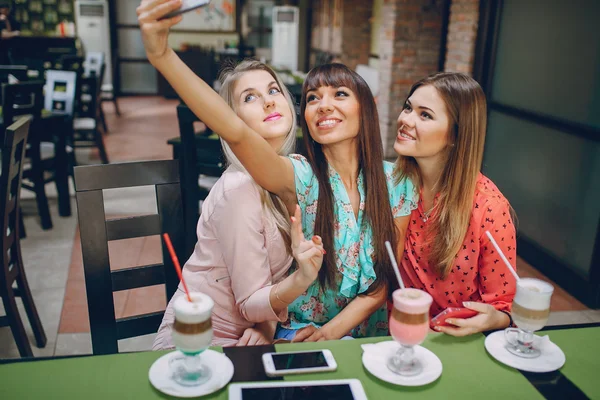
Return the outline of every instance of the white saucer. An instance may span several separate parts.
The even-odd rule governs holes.
[[[485,340],[485,348],[492,357],[504,364],[523,371],[541,373],[554,371],[562,367],[566,360],[565,354],[558,346],[549,340],[547,336],[543,338],[536,335],[534,341],[542,353],[538,358],[529,359],[517,356],[509,352],[505,347],[507,343],[504,335],[504,331],[497,331],[487,336]]]
[[[431,351],[421,346],[415,346],[415,355],[419,359],[423,366],[423,372],[415,376],[401,376],[391,371],[387,366],[387,361],[388,357],[399,349],[400,345],[394,341],[386,341],[373,344],[362,344],[363,351],[362,362],[366,369],[373,375],[382,380],[393,384],[405,386],[420,386],[428,384],[439,378],[442,372],[442,364],[440,359]]]
[[[171,379],[171,372],[169,368],[169,363],[170,359],[181,354],[178,350],[164,355],[154,362],[149,371],[149,379],[152,385],[158,390],[164,393],[172,396],[186,398],[202,396],[215,392],[227,385],[233,376],[234,370],[233,362],[224,354],[211,350],[206,350],[201,355],[203,362],[210,366],[212,374],[209,380],[205,383],[201,385],[193,387],[183,386]]]

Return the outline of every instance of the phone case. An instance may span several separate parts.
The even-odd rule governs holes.
[[[465,308],[452,308],[452,307],[445,310],[432,319],[430,323],[431,327],[440,326],[454,326],[445,322],[447,318],[460,318],[464,319],[467,318],[471,318],[479,313],[476,311]]]
[[[163,20],[177,16],[207,5],[209,4],[211,0],[183,0],[183,4],[179,9],[167,14],[159,19]]]

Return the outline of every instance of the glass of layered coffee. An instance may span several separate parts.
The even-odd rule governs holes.
[[[174,356],[170,361],[172,376],[175,381],[185,386],[196,386],[204,383],[211,377],[211,370],[209,366],[202,362],[201,354],[210,346],[213,335],[211,315],[214,304],[213,300],[206,294],[197,292],[189,294],[193,302],[189,301],[187,296],[179,296],[174,303],[175,320],[173,325],[172,336],[173,342],[181,354]]]
[[[507,343],[506,347],[509,352],[518,356],[526,358],[532,358],[539,357],[541,353],[539,349],[534,346],[534,332],[543,328],[546,324],[549,316],[551,297],[554,289],[552,285],[542,280],[531,278],[521,278],[517,283],[516,293],[513,302],[511,315],[517,328],[507,328],[505,331],[505,336]]]
[[[429,294],[421,290],[410,288],[394,290],[393,297],[394,308],[389,323],[390,332],[393,337],[400,345],[399,351],[389,357],[387,365],[392,372],[405,376],[410,376],[417,375],[423,371],[422,364],[415,355],[414,346],[418,345],[424,341],[429,331],[429,310],[433,299]]]

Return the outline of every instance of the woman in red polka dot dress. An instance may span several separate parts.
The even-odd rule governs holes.
[[[509,203],[496,186],[480,172],[483,156],[486,127],[486,98],[478,83],[466,75],[458,73],[439,73],[417,82],[412,88],[397,122],[398,130],[394,149],[399,155],[396,171],[398,179],[408,177],[420,185],[420,197],[418,208],[412,212],[400,267],[406,285],[427,291],[434,299],[431,309],[431,317],[450,307],[465,307],[479,312],[476,316],[465,319],[449,319],[451,325],[437,329],[450,335],[463,336],[487,330],[504,328],[510,324],[510,311],[517,283],[484,233],[489,230],[514,268],[516,268],[516,236]]]

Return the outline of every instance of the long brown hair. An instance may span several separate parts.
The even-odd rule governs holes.
[[[237,82],[244,73],[251,71],[261,70],[270,74],[276,82],[285,98],[290,108],[292,117],[291,126],[280,149],[278,149],[278,154],[285,156],[293,152],[295,147],[296,137],[296,115],[293,102],[290,94],[280,78],[272,68],[265,64],[255,60],[247,59],[236,65],[232,64],[227,65],[220,73],[220,77],[221,85],[219,93],[235,112],[237,107],[233,94]],[[255,184],[259,192],[263,209],[273,216],[278,230],[283,238],[287,251],[291,254],[290,219],[286,206],[280,198]],[[237,170],[246,171],[242,164],[237,158],[227,143],[221,138],[221,142],[228,165],[233,165]]]
[[[386,240],[394,242],[395,238],[394,224],[390,205],[386,180],[383,168],[383,150],[377,110],[371,91],[366,83],[358,74],[341,64],[327,64],[312,69],[305,80],[302,91],[300,118],[307,158],[317,178],[319,186],[318,204],[314,232],[322,237],[324,246],[327,252],[324,256],[324,262],[319,274],[320,288],[333,287],[337,270],[335,254],[333,250],[334,230],[334,202],[332,188],[329,180],[328,163],[323,152],[322,145],[312,139],[304,116],[307,103],[306,94],[310,90],[322,87],[347,87],[356,95],[360,106],[360,121],[357,148],[358,166],[364,177],[365,213],[364,224],[369,224],[373,233],[373,246],[375,250],[373,255],[374,267],[377,278],[368,289],[368,294],[387,284],[393,275],[384,244]]]
[[[431,221],[428,232],[428,240],[433,239],[429,257],[431,264],[442,278],[446,278],[450,271],[466,235],[471,216],[477,180],[482,165],[486,128],[486,100],[483,90],[473,78],[461,73],[444,72],[432,75],[419,81],[412,86],[407,99],[420,87],[430,85],[435,88],[445,104],[449,120],[448,143],[444,168],[436,187],[439,197],[431,213]],[[397,179],[407,176],[422,187],[422,181],[419,168],[414,157],[399,156],[396,165]]]

